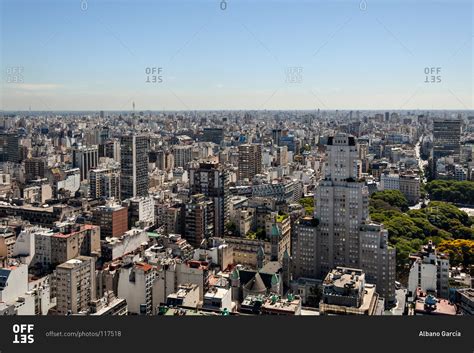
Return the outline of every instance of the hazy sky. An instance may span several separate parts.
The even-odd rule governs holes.
[[[1,55],[2,83],[0,108],[6,110],[131,110],[134,101],[137,110],[211,109],[473,109],[473,8],[471,0],[422,1],[352,0],[298,1],[237,0],[147,1],[66,0],[46,1],[1,0]],[[153,83],[153,73],[147,74],[153,68],[161,68],[161,82]]]

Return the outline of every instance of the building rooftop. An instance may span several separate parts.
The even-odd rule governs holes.
[[[262,311],[272,313],[276,313],[287,314],[292,315],[299,314],[299,310],[301,309],[301,298],[298,296],[288,295],[288,298],[281,298],[275,295],[270,296],[266,298],[262,306]]]
[[[212,287],[204,294],[204,298],[207,299],[222,299],[227,294],[229,290],[227,289],[222,288],[218,287]]]
[[[418,289],[417,294],[417,298],[415,304],[415,314],[428,315],[457,315],[457,310],[456,305],[453,304],[448,301],[449,300],[437,298]]]

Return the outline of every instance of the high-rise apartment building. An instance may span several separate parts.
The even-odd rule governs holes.
[[[56,267],[55,283],[55,287],[57,302],[57,311],[59,315],[76,314],[82,311],[87,311],[89,307],[89,303],[95,299],[95,260],[91,257],[79,256],[61,264]]]
[[[192,246],[199,247],[204,239],[214,236],[214,217],[213,202],[209,200],[202,194],[191,195],[191,201],[185,205],[185,226],[184,237]]]
[[[199,167],[190,169],[189,175],[190,189],[191,194],[204,194],[207,198],[213,202],[214,214],[214,228],[215,236],[224,236],[224,227],[229,218],[229,176],[225,168],[214,162],[205,162],[200,163]]]
[[[89,176],[89,197],[97,199],[102,198],[113,198],[120,199],[120,173],[118,170],[114,170],[110,168],[91,169]]]
[[[251,180],[256,174],[260,174],[262,170],[262,150],[261,145],[255,144],[243,144],[238,147],[239,154],[238,165],[238,179],[242,180],[246,179]]]
[[[149,183],[148,172],[148,138],[145,136],[133,135],[121,136],[121,180],[120,184],[121,190],[121,196],[122,200],[138,196],[147,196],[148,194]]]
[[[187,145],[175,145],[177,146],[173,146],[172,152],[174,157],[174,167],[181,167],[185,168],[187,165],[192,159],[192,148],[194,147]]]
[[[27,181],[45,177],[45,171],[47,167],[47,165],[46,158],[39,157],[35,157],[35,158],[26,159],[24,162],[25,170],[25,178]]]
[[[378,294],[386,300],[387,304],[395,302],[396,259],[396,249],[388,244],[388,231],[378,224],[368,222],[361,225],[360,238],[360,256],[359,260],[360,268],[364,269],[367,281],[376,285]]]
[[[302,277],[309,278],[314,278],[318,277],[317,269],[317,262],[319,257],[317,244],[317,221],[311,217],[305,217],[300,219],[294,224],[294,228],[292,234],[292,247],[291,245],[293,264],[293,274],[294,278],[298,278]]]
[[[72,151],[73,163],[73,167],[81,169],[80,170],[81,181],[88,179],[89,175],[89,171],[94,168],[98,165],[98,146],[92,146],[88,147],[84,146],[77,146]]]
[[[131,227],[147,228],[153,226],[155,223],[155,208],[154,201],[152,197],[134,197],[122,203],[128,207],[128,213],[129,223]]]

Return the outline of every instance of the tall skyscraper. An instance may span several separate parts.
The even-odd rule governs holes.
[[[148,172],[148,138],[145,136],[131,135],[121,136],[121,179],[120,183],[121,187],[121,196],[122,200],[138,196],[147,196],[148,194],[149,183]]]
[[[261,145],[257,144],[243,144],[238,147],[239,154],[238,173],[238,179],[241,180],[247,179],[251,180],[255,175],[261,173],[262,167],[262,150]]]
[[[272,135],[273,143],[278,146],[280,145],[280,141],[282,134],[282,129],[280,128],[276,128],[272,129]]]
[[[323,178],[316,189],[315,198],[315,217],[319,222],[316,250],[317,252],[316,271],[318,278],[323,278],[330,271],[339,266],[355,268],[360,268],[366,273],[368,281],[376,284],[379,293],[389,302],[395,299],[394,287],[395,275],[395,250],[388,246],[388,236],[383,227],[370,222],[368,211],[368,190],[364,183],[359,180],[360,172],[360,165],[356,139],[352,136],[344,134],[337,134],[328,138]]]
[[[13,162],[17,163],[20,161],[19,144],[19,135],[15,133],[4,133],[0,135],[0,162]]]
[[[214,209],[214,236],[224,236],[224,227],[229,218],[229,176],[227,170],[215,162],[204,162],[199,164],[199,168],[190,169],[189,177],[191,194],[204,194],[208,199],[212,200]]]
[[[432,165],[433,177],[436,177],[436,163],[439,158],[453,155],[459,158],[460,150],[461,126],[461,119],[435,119],[433,122],[433,140]]]

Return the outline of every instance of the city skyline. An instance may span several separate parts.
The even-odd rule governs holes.
[[[2,81],[0,109],[7,111],[72,111],[97,110],[112,111],[129,110],[134,104],[137,111],[250,110],[375,110],[472,110],[472,5],[470,1],[442,2],[427,1],[398,3],[378,1],[340,1],[336,2],[310,1],[294,3],[286,1],[264,1],[257,4],[246,1],[206,1],[173,3],[168,1],[131,3],[124,1],[3,1],[2,5]]]

